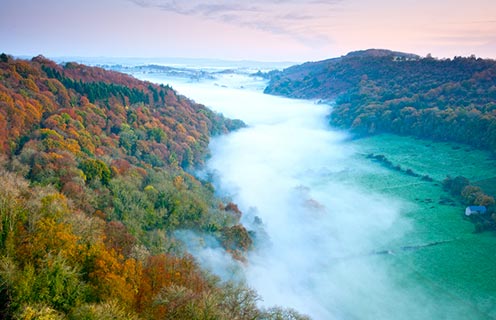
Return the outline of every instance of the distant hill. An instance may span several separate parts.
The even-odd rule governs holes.
[[[277,309],[261,310],[256,306],[257,294],[240,284],[220,283],[216,277],[205,273],[174,237],[176,230],[189,230],[215,238],[234,258],[242,260],[246,251],[252,247],[252,235],[239,222],[242,214],[234,203],[226,203],[215,197],[213,187],[187,173],[188,169],[200,165],[207,155],[210,136],[243,127],[243,122],[230,120],[176,93],[172,88],[138,80],[128,75],[73,63],[59,65],[41,56],[28,61],[0,54],[0,314],[3,319],[271,319],[285,311],[293,319],[305,319],[294,312]]]
[[[379,132],[390,132],[442,140],[450,140],[469,144],[475,147],[496,150],[496,61],[470,57],[458,57],[440,60],[429,57],[422,58],[416,55],[385,50],[372,49],[350,53],[342,57],[316,62],[311,62],[270,73],[270,82],[265,90],[265,93],[297,98],[335,100],[336,104],[332,111],[330,123],[339,127],[352,129],[356,134],[371,134]]]
[[[308,62],[303,64],[290,67],[282,71],[276,71],[271,73],[270,82],[265,91],[265,93],[285,96],[297,98],[333,98],[359,84],[364,74],[374,73],[376,78],[384,75],[388,70],[378,71],[384,66],[384,62],[397,60],[406,61],[415,61],[421,58],[416,55],[379,49],[370,49],[361,51],[351,52],[345,56],[316,62]]]

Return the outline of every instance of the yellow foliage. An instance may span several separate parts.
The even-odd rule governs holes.
[[[186,130],[182,124],[180,123],[178,123],[176,127],[176,132],[179,134],[186,134],[187,131]]]
[[[37,93],[41,92],[40,91],[38,87],[32,79],[24,79],[23,81],[22,79],[22,84],[28,89]]]
[[[64,157],[60,154],[55,152],[48,152],[47,154],[49,157],[49,159],[54,160],[59,160],[63,158]]]
[[[173,181],[174,186],[178,189],[180,189],[184,187],[184,178],[181,176],[176,176]]]
[[[7,107],[8,106],[11,108],[15,107],[14,106],[14,101],[11,96],[6,93],[0,91],[0,101],[3,102],[7,103]]]
[[[63,139],[63,137],[54,130],[45,128],[41,128],[43,129],[40,129],[40,133],[42,138],[49,138],[47,137],[55,138],[59,140]]]
[[[25,236],[23,243],[19,248],[18,252],[20,256],[32,262],[38,262],[42,260],[50,254],[58,254],[62,257],[74,262],[78,260],[80,253],[81,247],[79,244],[79,237],[73,234],[72,230],[72,226],[66,223],[58,223],[54,217],[46,217],[39,220],[36,224],[34,231]]]
[[[81,149],[78,142],[76,140],[72,139],[66,139],[65,143],[63,145],[63,149],[64,149],[76,155],[78,155],[81,153]]]
[[[55,310],[49,307],[41,305],[37,305],[33,306],[29,305],[23,308],[19,315],[17,315],[16,319],[23,320],[61,320],[66,318],[61,314]]]

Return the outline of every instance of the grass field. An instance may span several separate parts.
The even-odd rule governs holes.
[[[443,190],[440,183],[447,175],[456,176],[461,175],[466,177],[475,184],[480,186],[489,194],[495,194],[496,178],[496,161],[488,152],[473,150],[466,146],[450,143],[435,142],[391,135],[379,135],[354,141],[353,144],[358,152],[356,156],[357,163],[367,163],[371,169],[364,175],[357,177],[364,186],[382,194],[386,194],[405,200],[410,205],[403,215],[413,226],[403,237],[390,244],[389,249],[396,253],[385,257],[393,268],[403,268],[407,277],[398,278],[398,281],[411,286],[419,285],[441,304],[449,302],[454,303],[453,314],[449,315],[449,308],[443,308],[446,319],[496,319],[496,236],[495,232],[474,233],[474,225],[463,217],[464,207]],[[426,181],[386,167],[382,164],[367,157],[370,153],[383,155],[395,165],[399,165],[404,169],[409,169],[422,175],[429,175],[435,181]]]

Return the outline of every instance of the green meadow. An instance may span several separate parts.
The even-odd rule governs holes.
[[[392,274],[398,285],[419,288],[428,293],[430,300],[440,304],[439,315],[448,319],[496,319],[496,232],[475,233],[474,225],[464,217],[464,206],[442,189],[441,182],[448,175],[454,177],[460,175],[467,177],[472,183],[483,187],[486,192],[494,196],[496,176],[496,161],[489,152],[480,151],[460,144],[423,140],[407,137],[383,134],[352,141],[357,152],[356,157],[357,163],[363,164],[367,170],[356,178],[366,188],[381,194],[390,195],[407,203],[401,216],[411,225],[404,234],[380,250],[390,250],[391,254],[381,256],[394,271],[401,267],[402,272]],[[401,171],[387,166],[376,159],[370,158],[370,154],[383,155],[395,166],[400,165]],[[426,181],[405,173],[407,169],[422,176],[428,175],[434,181]]]

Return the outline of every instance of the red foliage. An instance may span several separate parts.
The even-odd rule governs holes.
[[[136,242],[136,238],[130,234],[125,226],[122,222],[118,221],[111,221],[106,224],[105,231],[106,236],[105,243],[109,248],[114,250],[119,253],[123,254],[125,256],[129,256]]]

